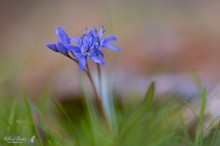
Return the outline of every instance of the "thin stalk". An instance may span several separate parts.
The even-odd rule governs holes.
[[[73,56],[67,55],[67,57],[78,64],[79,64],[79,62],[73,59],[75,58],[71,57]]]
[[[101,97],[102,95],[102,79],[101,72],[101,68],[100,64],[97,63],[98,77],[99,87],[99,91]]]
[[[195,146],[202,146],[203,144],[203,132],[204,122],[204,118],[206,103],[206,88],[205,86],[202,94],[203,98],[202,96],[202,104],[200,110],[199,119],[198,119],[199,121],[196,129],[195,142]]]
[[[95,96],[95,100],[97,104],[98,108],[99,111],[104,120],[105,123],[109,130],[112,131],[110,123],[104,108],[100,97],[99,96],[93,80],[91,76],[91,74],[87,63],[87,71],[84,72],[87,74],[87,75],[89,79],[92,86],[92,88],[94,92]]]

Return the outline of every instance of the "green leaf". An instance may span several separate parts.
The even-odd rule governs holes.
[[[16,110],[17,102],[15,99],[12,104],[12,106],[11,111],[9,116],[9,120],[8,125],[9,123],[8,130],[8,134],[10,130],[15,130],[13,128],[13,124],[15,123],[13,123],[15,119]]]
[[[39,145],[42,146],[43,146],[41,141],[37,132],[36,127],[33,116],[31,106],[26,96],[24,96],[25,103],[27,108],[28,114],[27,112],[28,116],[29,122],[31,122],[31,129],[32,131],[35,135]]]
[[[143,108],[144,110],[149,109],[153,101],[153,99],[155,92],[155,82],[152,82],[149,87],[147,91],[145,96]]]
[[[62,114],[63,114],[67,121],[69,125],[71,131],[74,136],[74,139],[77,145],[80,146],[80,144],[76,129],[75,128],[71,119],[64,109],[60,104],[61,103],[58,103],[55,99],[51,98],[53,103],[55,104],[57,108],[60,112]]]
[[[210,146],[214,145],[214,144],[216,140],[216,138],[218,134],[220,127],[219,126],[219,122],[220,122],[219,120],[214,131],[212,134],[213,136],[210,143]],[[211,128],[214,124],[215,122],[216,124],[217,119],[218,121],[220,116],[217,116],[217,117],[213,119],[213,120],[209,126]]]
[[[140,106],[138,108],[135,112],[131,114],[131,115],[127,121],[124,125],[121,130],[121,133],[120,134],[122,139],[125,138],[125,137],[128,133],[130,131],[141,121],[141,119],[146,113],[150,108],[152,104],[155,91],[155,84],[156,83],[152,82],[149,87],[147,91],[144,99],[144,103]]]
[[[202,146],[203,144],[203,135],[204,119],[204,115],[206,104],[206,87],[204,87],[202,95],[202,104],[200,110],[199,118],[199,122],[197,126],[195,140],[195,146]]]

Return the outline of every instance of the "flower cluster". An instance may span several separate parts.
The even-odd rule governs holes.
[[[58,37],[58,42],[56,43],[51,43],[47,44],[47,47],[52,50],[56,52],[58,52],[72,59],[79,64],[80,70],[84,70],[86,66],[88,57],[92,59],[95,62],[99,64],[105,64],[104,59],[103,61],[104,56],[103,51],[102,53],[101,48],[104,48],[117,51],[118,52],[120,52],[120,48],[114,45],[108,43],[112,41],[117,41],[117,37],[113,36],[109,36],[105,38],[103,38],[103,37],[105,30],[103,26],[102,26],[100,30],[100,32],[98,32],[96,27],[95,26],[93,30],[85,29],[85,33],[82,36],[74,38],[69,37],[68,35],[62,27],[58,27],[56,31],[56,33]],[[72,40],[76,44],[74,45],[70,44]]]

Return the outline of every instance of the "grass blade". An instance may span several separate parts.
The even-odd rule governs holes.
[[[80,143],[78,138],[76,129],[74,127],[73,123],[71,119],[60,104],[54,99],[52,97],[52,102],[56,105],[57,109],[62,113],[60,114],[63,114],[70,126],[72,132],[75,137],[75,141],[77,145],[78,146],[80,146]]]
[[[153,101],[153,99],[155,92],[155,82],[152,82],[150,85],[149,89],[147,91],[145,96],[143,108],[144,110],[149,109]]]
[[[31,129],[32,131],[35,135],[39,145],[42,146],[43,146],[38,134],[37,131],[33,116],[31,106],[26,96],[24,96],[24,100],[27,108],[28,114],[27,112],[28,116],[29,122],[31,122]]]
[[[153,101],[153,99],[155,91],[155,84],[156,83],[152,82],[149,87],[146,93],[144,100],[144,102],[140,108],[138,108],[138,110],[133,113],[122,128],[121,130],[121,134],[120,134],[122,138],[124,138],[126,134],[127,135],[129,130],[132,130],[133,126],[134,128],[140,120],[146,112],[150,107]]]
[[[204,87],[202,95],[202,104],[200,110],[199,118],[199,122],[197,126],[195,140],[195,146],[202,146],[203,144],[203,135],[204,119],[204,115],[206,104],[206,87]]]
[[[9,120],[8,124],[10,125],[8,128],[8,134],[10,130],[15,130],[10,128],[13,128],[13,123],[15,119],[15,115],[17,103],[15,99],[12,104],[11,112],[10,113]]]

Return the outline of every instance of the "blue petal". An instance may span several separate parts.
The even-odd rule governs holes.
[[[95,55],[90,55],[89,57],[95,62],[101,64],[105,64],[104,60],[101,58]]]
[[[94,45],[94,38],[92,37],[90,37],[88,46],[91,47]]]
[[[74,57],[74,60],[78,60],[80,58],[81,54],[77,53],[76,53]]]
[[[79,64],[81,72],[83,69],[84,71],[87,61],[87,56],[85,55],[81,55],[80,57]]]
[[[85,34],[88,34],[89,30],[86,26],[85,30]]]
[[[88,28],[86,34],[92,36],[94,34],[93,30],[88,30]]]
[[[68,51],[66,47],[65,47],[63,43],[59,42],[57,42],[57,48],[58,52],[60,52],[62,54],[67,56],[68,55]]]
[[[58,27],[56,30],[56,33],[58,37],[59,41],[64,42],[62,43],[70,44],[70,39],[66,32],[65,31],[62,27]]]
[[[114,50],[118,52],[120,52],[120,48],[114,45],[110,44],[102,44],[102,47],[105,48],[112,50]]]
[[[104,57],[104,53],[100,50],[97,49],[97,51],[96,49],[94,53],[97,55],[101,55],[102,59]]]
[[[107,43],[111,41],[117,41],[117,37],[115,36],[109,36],[105,38],[104,38],[102,42],[103,44]]]
[[[48,43],[47,46],[48,48],[56,52],[58,52],[58,50],[56,44],[52,43]]]
[[[94,30],[93,30],[97,35],[97,28],[98,27],[94,26]]]
[[[99,37],[98,36],[98,34],[96,26],[93,27],[95,28],[91,31],[91,35],[95,38]]]
[[[88,40],[91,38],[85,37],[83,39],[83,44],[84,46],[88,46],[90,41]]]
[[[70,51],[76,53],[81,53],[81,49],[77,46],[69,45],[65,45],[66,48]]]
[[[100,30],[99,36],[101,40],[102,36],[103,37],[105,30],[103,25]]]
[[[79,44],[80,40],[81,37],[77,37],[75,38],[71,38],[71,40],[75,42],[77,44]]]

